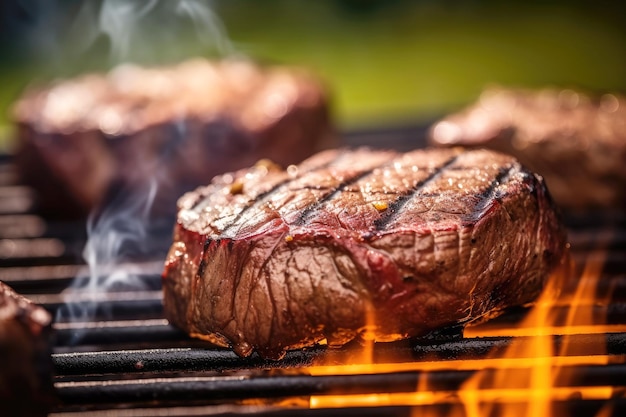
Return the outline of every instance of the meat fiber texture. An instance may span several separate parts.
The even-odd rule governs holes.
[[[620,209],[626,206],[626,98],[618,94],[591,95],[580,91],[561,89],[526,90],[494,87],[486,90],[477,102],[458,112],[447,116],[433,126],[430,136],[431,144],[441,146],[485,147],[515,156],[526,166],[544,177],[557,204],[569,211],[584,211],[592,209]]]
[[[362,337],[384,342],[419,336],[436,329],[499,314],[503,308],[532,302],[541,291],[548,276],[565,259],[566,235],[541,177],[524,169],[513,157],[485,150],[462,152],[456,149],[419,150],[403,154],[365,149],[325,151],[285,170],[265,161],[251,168],[215,177],[211,183],[181,197],[173,239],[163,274],[165,313],[170,322],[192,335],[232,349],[244,357],[255,351],[266,358],[279,358],[288,350],[325,343],[333,348]]]
[[[14,292],[11,288],[0,282],[0,415],[9,417],[46,416],[54,400],[54,395],[52,382],[51,335],[51,316],[46,310]]]
[[[196,58],[171,67],[148,68],[127,64],[116,67],[106,74],[90,74],[27,89],[15,104],[12,113],[17,126],[17,163],[24,181],[38,189],[40,211],[48,217],[82,218],[108,198],[107,192],[124,187],[144,189],[155,179],[159,184],[156,208],[168,208],[173,218],[176,211],[176,200],[183,193],[205,184],[215,175],[249,166],[261,158],[270,158],[284,165],[299,162],[317,151],[332,146],[335,137],[329,114],[329,97],[323,81],[302,69],[274,66],[262,66],[247,60],[209,61]]]

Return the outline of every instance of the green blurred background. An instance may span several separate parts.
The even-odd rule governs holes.
[[[306,66],[321,74],[333,93],[333,111],[338,124],[345,129],[403,123],[423,123],[473,100],[485,86],[492,84],[539,87],[549,85],[599,90],[626,91],[626,8],[621,2],[583,1],[524,1],[502,2],[487,0],[460,1],[356,0],[232,0],[210,1],[181,0],[143,1],[111,0],[4,0],[0,6],[0,128],[6,137],[10,130],[9,105],[29,82],[70,76],[86,71],[105,70],[120,62],[131,61],[146,64],[168,63],[199,55],[214,57],[234,54],[251,56],[262,61]]]

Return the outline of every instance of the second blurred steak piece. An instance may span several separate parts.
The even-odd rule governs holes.
[[[46,416],[54,400],[54,394],[52,380],[51,335],[51,326],[52,318],[48,312],[15,292],[5,284],[0,281],[0,415],[5,416]]]
[[[544,177],[555,200],[562,207],[575,210],[626,206],[626,98],[611,94],[595,97],[577,91],[551,89],[533,90],[493,88],[485,91],[477,102],[457,113],[448,116],[435,125],[431,132],[431,143],[442,146],[486,147],[513,155],[524,164]]]
[[[15,105],[13,115],[18,127],[18,162],[24,180],[39,191],[41,208],[45,215],[60,217],[83,217],[101,202],[111,185],[143,184],[150,178],[159,178],[169,186],[162,204],[174,212],[176,198],[183,192],[207,182],[216,174],[249,166],[261,158],[268,158],[285,165],[298,162],[315,152],[333,144],[333,131],[329,118],[327,94],[322,83],[310,74],[294,68],[264,67],[248,61],[227,60],[214,62],[198,59],[170,67],[146,68],[129,65],[120,66],[105,74],[92,74],[27,90]]]

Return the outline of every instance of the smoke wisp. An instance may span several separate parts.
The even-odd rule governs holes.
[[[172,160],[181,159],[180,150],[188,133],[184,118],[171,124],[170,135],[152,157],[136,156],[132,183],[124,183],[112,188],[104,206],[92,213],[87,222],[88,239],[83,252],[86,269],[63,294],[66,303],[57,310],[57,321],[71,321],[78,322],[111,318],[110,313],[98,301],[104,295],[124,291],[149,291],[158,288],[159,277],[156,273],[146,274],[142,261],[163,261],[171,242],[172,218],[158,215],[160,195],[169,195],[176,185],[170,183],[172,177],[168,171]],[[110,40],[110,51],[115,62],[132,61],[139,45],[147,42],[152,50],[160,50],[159,41],[173,35],[184,26],[191,26],[202,43],[220,55],[231,55],[234,49],[225,34],[225,29],[207,1],[191,0],[137,2],[130,0],[104,0],[100,2],[85,2],[72,30],[85,29],[85,35],[80,38],[80,48],[87,49],[103,34]],[[82,338],[82,330],[76,330],[74,343]],[[116,138],[120,141],[133,138]],[[169,28],[161,34],[163,27]]]

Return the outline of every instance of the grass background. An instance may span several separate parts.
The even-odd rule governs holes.
[[[626,91],[626,9],[617,2],[554,1],[550,2],[530,1],[499,2],[488,0],[458,1],[410,0],[220,0],[211,2],[187,0],[148,1],[6,0],[0,7],[0,129],[3,137],[10,137],[11,125],[8,115],[10,105],[29,82],[74,76],[85,71],[103,71],[121,62],[130,61],[146,64],[162,64],[196,56],[248,55],[262,61],[307,66],[325,79],[333,93],[333,112],[338,124],[345,128],[427,121],[473,100],[485,86],[492,84],[537,87],[549,85],[604,91]]]

